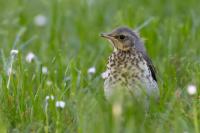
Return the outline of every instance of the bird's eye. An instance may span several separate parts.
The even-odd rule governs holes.
[[[124,35],[120,35],[119,37],[121,40],[125,39],[125,36]]]

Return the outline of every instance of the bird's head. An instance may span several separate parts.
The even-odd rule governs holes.
[[[109,40],[113,45],[115,49],[125,51],[127,51],[133,48],[137,47],[142,50],[144,50],[143,43],[142,45],[139,37],[137,33],[133,31],[126,27],[120,27],[115,29],[110,33],[101,33],[101,35],[100,36],[105,38]]]

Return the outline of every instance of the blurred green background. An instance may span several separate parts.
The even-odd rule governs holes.
[[[199,132],[200,118],[200,103],[199,92],[194,96],[190,96],[187,92],[187,86],[192,83],[198,88],[200,85],[200,44],[200,0],[194,0],[187,1],[177,0],[117,0],[113,1],[103,0],[0,0],[0,108],[1,116],[0,123],[4,123],[0,127],[5,132],[83,132],[149,132]],[[112,47],[103,39],[98,36],[102,32],[108,32],[119,26],[127,26],[133,29],[143,26],[140,30],[140,35],[145,39],[145,46],[158,71],[158,79],[161,96],[159,104],[153,104],[150,108],[150,110],[146,117],[144,109],[140,107],[140,103],[136,103],[131,100],[123,102],[122,117],[119,119],[113,115],[114,106],[110,104],[104,99],[103,88],[103,80],[100,74],[105,71],[107,59],[112,51]],[[58,109],[54,107],[56,100],[61,100],[65,101],[66,105],[64,109]],[[55,100],[50,102],[46,111],[45,108],[45,97],[51,94],[55,96]],[[26,62],[26,56],[29,52],[33,52],[36,58],[34,62],[30,63]],[[11,49],[18,49],[19,53],[13,62],[10,54]],[[97,71],[93,74],[88,74],[88,69],[94,66]],[[10,76],[6,73],[13,63],[13,74]],[[48,68],[48,74],[44,75],[41,70],[44,65]],[[8,88],[7,85],[10,77],[10,83]],[[47,82],[51,82],[50,86]]]

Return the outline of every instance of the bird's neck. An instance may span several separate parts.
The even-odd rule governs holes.
[[[135,56],[137,54],[137,50],[133,48],[132,49],[124,51],[125,50],[119,50],[119,49],[113,52],[113,54],[111,56],[120,62],[123,62],[129,60],[131,56]]]
[[[123,50],[115,48],[114,47],[114,51],[112,52],[116,53],[120,53],[127,54],[134,52],[133,53],[137,51],[135,48],[131,48],[127,50]]]

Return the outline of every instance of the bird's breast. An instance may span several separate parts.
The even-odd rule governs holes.
[[[144,92],[150,95],[154,94],[158,95],[159,90],[158,89],[156,81],[153,78],[151,74],[150,67],[149,69],[146,61],[141,53],[137,51],[121,52],[123,51],[117,51],[112,53],[112,54],[109,58],[106,71],[108,76],[106,78],[104,84],[104,89],[106,97],[108,98],[113,94],[114,90],[123,89],[128,90],[130,91],[125,91],[132,94],[133,94],[137,96],[142,94]]]
[[[135,77],[139,77],[148,72],[149,72],[148,67],[146,62],[139,53],[135,52],[115,52],[109,57],[109,61],[108,62],[107,67],[109,71],[110,75],[114,75],[124,77],[130,77],[128,78]]]
[[[150,92],[152,89],[157,87],[157,84],[153,79],[151,75],[151,73],[148,67],[147,63],[143,57],[139,52],[135,51],[130,51],[132,52],[114,52],[109,58],[107,66],[107,70],[108,76],[105,80],[104,84],[104,88],[107,93],[107,91],[109,92],[113,89],[117,87],[124,88],[132,89],[135,88],[141,88],[140,84]],[[140,87],[137,86],[139,85]]]

